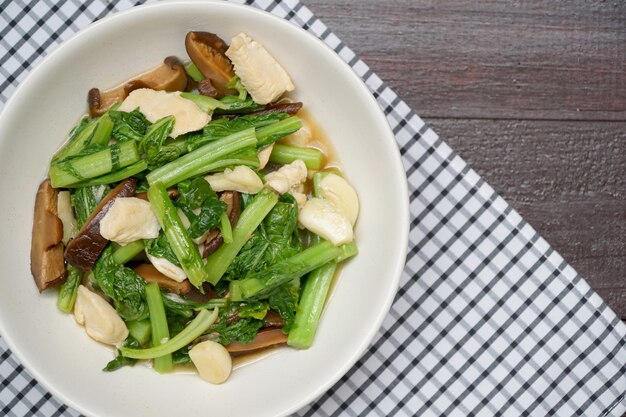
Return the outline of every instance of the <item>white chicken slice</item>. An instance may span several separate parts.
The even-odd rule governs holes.
[[[325,200],[318,198],[313,198],[308,200],[298,215],[298,221],[303,227],[327,240],[331,242],[336,246],[347,243],[353,240],[353,230],[350,221],[342,214],[338,212],[332,204]]]
[[[249,194],[255,194],[263,189],[263,182],[255,172],[250,168],[241,164],[233,169],[228,168],[223,172],[210,175],[204,177],[209,183],[212,189],[217,192],[231,190],[233,190]]]
[[[153,239],[158,237],[161,227],[156,216],[153,211],[149,202],[135,197],[120,197],[115,199],[111,206],[100,222],[100,233],[104,238],[123,245],[133,242],[140,239]]]
[[[210,120],[210,116],[191,101],[180,97],[180,92],[174,92],[158,91],[146,88],[143,88],[132,91],[117,110],[128,112],[132,111],[137,108],[143,113],[147,120],[153,123],[162,118],[171,115],[175,117],[174,125],[170,136],[174,138],[185,133],[202,129]]]
[[[255,102],[261,104],[268,104],[279,98],[284,92],[293,91],[294,87],[292,80],[284,69],[262,45],[244,33],[240,33],[231,40],[230,46],[225,53],[234,65],[234,71],[248,91]]]
[[[357,194],[351,184],[342,177],[336,174],[330,173],[323,177],[318,186],[320,195],[324,199],[332,204],[338,212],[342,213],[350,222],[354,226],[359,213],[359,202]]]
[[[305,163],[301,160],[296,160],[291,163],[283,166],[276,171],[269,173],[265,176],[266,186],[280,194],[283,194],[289,192],[293,194],[301,191],[301,187],[307,178],[307,169]]]
[[[178,282],[183,282],[187,277],[183,269],[174,264],[168,260],[164,258],[157,257],[146,253],[148,259],[155,268],[164,275]]]
[[[77,295],[74,307],[74,318],[77,323],[85,326],[86,333],[96,341],[110,345],[117,345],[123,342],[128,336],[129,332],[124,322],[110,304],[99,295],[91,291],[81,284],[77,291]]]

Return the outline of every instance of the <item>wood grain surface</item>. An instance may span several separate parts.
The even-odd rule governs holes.
[[[528,0],[524,1],[424,0],[304,0],[306,4],[480,174],[582,275],[622,319],[626,317],[626,0]]]

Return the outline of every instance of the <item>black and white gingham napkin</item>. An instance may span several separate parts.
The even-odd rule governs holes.
[[[352,369],[319,400],[299,411],[297,416],[498,416],[621,416],[626,410],[626,327],[588,285],[503,199],[456,155],[422,120],[299,1],[258,0],[250,3],[293,22],[320,37],[340,55],[368,85],[385,112],[396,137],[409,181],[411,224],[409,252],[401,286],[391,310],[373,344]],[[0,1],[0,103],[4,103],[27,72],[43,55],[69,36],[98,18],[135,5],[129,1],[45,1]],[[52,396],[29,375],[0,338],[0,416],[79,416]]]

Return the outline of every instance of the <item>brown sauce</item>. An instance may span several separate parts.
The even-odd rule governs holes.
[[[233,369],[234,370],[253,363],[266,358],[271,355],[285,348],[285,345],[276,345],[248,352],[236,354],[236,355],[231,354],[232,359]]]
[[[307,110],[303,107],[297,114],[305,123],[309,128],[312,135],[312,139],[308,146],[319,150],[323,153],[325,157],[323,161],[323,169],[335,168],[340,169],[341,166],[335,150],[324,131]]]

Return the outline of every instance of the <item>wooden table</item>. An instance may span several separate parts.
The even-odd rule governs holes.
[[[468,0],[304,0],[306,4],[391,87],[462,157],[481,175],[578,271],[622,319],[626,319],[626,2],[622,0],[480,1]]]

